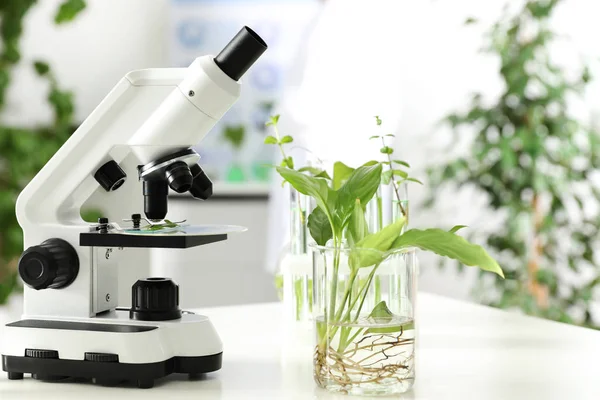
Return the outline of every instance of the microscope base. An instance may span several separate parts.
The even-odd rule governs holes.
[[[6,325],[2,356],[2,368],[11,380],[23,379],[24,374],[31,374],[32,378],[45,381],[53,381],[67,378],[90,379],[95,383],[113,385],[125,381],[134,382],[139,388],[149,388],[154,385],[154,381],[173,373],[188,374],[194,376],[219,370],[222,363],[222,344],[209,319],[204,316],[186,313],[180,319],[168,321],[141,321],[129,319],[128,311],[122,310],[98,317],[85,319],[55,320],[26,319]]]
[[[213,355],[197,357],[174,357],[166,361],[146,364],[128,364],[116,362],[98,362],[75,360],[51,359],[9,356],[2,356],[3,370],[7,372],[10,380],[23,379],[26,373],[30,373],[33,379],[45,381],[56,381],[69,378],[86,379],[91,379],[93,383],[108,385],[115,385],[125,381],[134,382],[140,388],[150,388],[154,386],[154,381],[173,373],[189,374],[190,378],[200,374],[212,372],[221,369],[222,353]]]

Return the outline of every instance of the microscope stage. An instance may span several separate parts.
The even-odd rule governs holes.
[[[89,247],[93,246],[98,247],[149,248],[189,248],[226,240],[229,233],[243,232],[247,229],[241,226],[227,225],[182,225],[175,228],[165,228],[157,231],[138,229],[123,229],[113,230],[103,233],[99,231],[80,233],[80,245]]]

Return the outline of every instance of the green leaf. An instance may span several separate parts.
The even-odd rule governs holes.
[[[392,246],[393,249],[398,249],[412,247],[416,247],[421,249],[431,251],[442,256],[457,260],[468,266],[477,266],[481,269],[495,273],[504,278],[502,270],[495,259],[492,258],[481,246],[470,243],[462,237],[452,233],[439,229],[431,229],[423,230],[413,229],[406,232],[396,239]]]
[[[293,169],[294,169],[294,165],[293,158],[291,156],[287,156],[283,161],[288,168]]]
[[[83,10],[85,9],[86,5],[85,1],[81,0],[65,0],[60,6],[55,16],[55,23],[59,24],[71,21]]]
[[[334,164],[333,171],[333,190],[337,190],[345,183],[348,177],[356,170],[339,161]]]
[[[404,181],[408,181],[417,183],[423,185],[423,183],[419,180],[415,178],[410,177],[405,179],[404,180]]]
[[[372,198],[380,185],[382,168],[381,164],[377,164],[370,166],[362,166],[358,168],[349,176],[347,180],[338,191],[335,207],[336,216],[339,222],[339,227],[342,228],[346,225],[348,219],[354,207],[356,199],[360,200],[361,204],[367,204]]]
[[[357,199],[355,205],[354,209],[352,213],[348,227],[348,240],[351,246],[360,241],[369,233],[367,223],[365,217],[365,212],[361,204],[359,199]]]
[[[375,115],[376,123],[379,127],[382,123],[382,120],[378,117],[380,116],[376,116]]]
[[[390,147],[389,146],[385,146],[380,149],[380,153],[385,154],[393,154],[394,150]]]
[[[45,62],[39,61],[35,61],[34,63],[34,67],[36,71],[36,72],[39,76],[43,76],[49,73],[50,68],[48,64]]]
[[[393,171],[391,170],[387,170],[383,172],[381,176],[382,178],[382,180],[381,180],[384,185],[388,185],[391,181],[392,175],[393,175]]]
[[[393,171],[392,169],[394,177],[395,176],[398,176],[402,178],[408,178],[408,174],[404,171],[395,169]]]
[[[333,234],[330,222],[326,214],[322,209],[317,207],[313,210],[309,216],[307,225],[310,232],[311,236],[319,246],[325,246],[329,240],[333,237]]]
[[[386,325],[392,322],[394,318],[394,314],[389,310],[385,301],[382,301],[376,305],[370,314],[368,318],[370,323]],[[368,329],[366,333],[392,333],[401,331],[405,330],[414,329],[414,322],[408,320],[405,324],[401,324],[397,325],[382,327],[373,327]]]
[[[396,221],[386,226],[378,232],[365,236],[362,240],[356,243],[356,247],[367,249],[374,249],[383,252],[390,250],[395,241],[398,239],[403,227],[405,223],[405,218],[403,217],[396,220]]]
[[[315,177],[325,178],[326,179],[331,180],[331,179],[327,172],[318,168],[314,167],[307,166],[299,169],[297,170],[300,172],[307,172],[311,175]]]
[[[385,301],[382,301],[376,305],[372,311],[369,316],[369,318],[372,318],[376,320],[383,320],[383,322],[389,322],[393,318],[393,314],[389,309]],[[379,321],[376,322],[380,323]]]
[[[392,160],[393,163],[399,164],[404,166],[408,168],[410,168],[410,166],[408,162],[400,160]]]
[[[448,231],[451,233],[455,233],[459,231],[459,230],[468,227],[465,225],[457,225],[455,226]]]
[[[223,133],[223,138],[229,143],[230,143],[233,148],[239,150],[242,146],[244,141],[245,135],[245,127],[242,125],[238,125],[236,126],[225,126]]]
[[[331,178],[328,173],[324,170],[319,173],[315,175],[317,177],[326,179],[331,181]]]
[[[277,139],[273,136],[268,135],[270,136],[265,137],[264,142],[264,144],[278,144],[278,143]]]
[[[390,137],[394,137],[395,139],[395,135],[393,134],[387,134],[383,136]]]
[[[378,264],[383,261],[387,255],[386,253],[398,238],[405,223],[405,218],[400,218],[393,223],[388,225],[378,232],[366,236],[355,244],[355,248],[351,250],[349,261],[350,267],[354,269],[367,267]]]
[[[326,180],[310,176],[301,172],[285,167],[276,167],[277,172],[299,192],[314,198],[318,206],[322,208],[328,216],[331,216],[330,207],[328,203],[328,199],[330,195],[330,190]]]
[[[271,116],[269,120],[265,125],[268,126],[276,126],[278,123],[280,116],[281,115],[273,115],[275,116]]]
[[[281,142],[282,144],[291,143],[293,142],[293,138],[291,136],[287,135],[282,138],[281,137]]]
[[[377,135],[374,135],[370,137],[369,140],[378,139],[381,137]]]
[[[478,20],[472,17],[470,17],[465,20],[464,25],[470,25],[475,24],[479,21]]]

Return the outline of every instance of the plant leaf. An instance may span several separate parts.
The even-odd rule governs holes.
[[[374,135],[370,137],[369,140],[375,139],[379,139],[381,137],[377,135]]]
[[[352,268],[362,268],[377,264],[383,261],[386,256],[386,252],[388,251],[399,236],[405,223],[405,218],[400,218],[393,223],[386,226],[378,232],[365,236],[362,240],[357,242],[349,257],[349,263]]]
[[[419,180],[415,178],[409,177],[403,180],[404,181],[408,181],[417,183],[423,185],[423,183]]]
[[[86,4],[84,0],[66,0],[60,5],[55,17],[55,23],[59,24],[71,21],[82,11],[86,8]]]
[[[320,174],[314,175],[317,177],[326,179],[331,181],[331,178],[327,172],[327,171],[324,170],[319,173]]]
[[[333,171],[333,189],[338,190],[345,182],[348,178],[355,170],[354,168],[348,166],[339,161],[334,164]]]
[[[264,142],[264,144],[278,144],[278,143],[277,139],[273,136],[268,135],[270,136],[265,137]]]
[[[351,246],[360,241],[368,234],[368,228],[367,223],[365,217],[365,213],[359,199],[357,199],[355,203],[354,209],[352,213],[348,227],[348,239]]]
[[[292,169],[284,167],[276,167],[277,172],[299,192],[314,198],[318,206],[322,208],[328,216],[331,216],[331,209],[328,203],[328,199],[330,191],[326,180],[314,177]]]
[[[385,301],[382,301],[377,304],[369,315],[369,318],[378,319],[382,319],[386,322],[390,322],[393,317],[393,313],[389,310]]]
[[[309,216],[307,225],[310,232],[311,236],[319,246],[325,246],[329,240],[333,237],[333,234],[330,222],[326,214],[322,209],[317,207],[313,210]]]
[[[273,115],[275,116],[271,116],[269,120],[265,125],[268,126],[276,126],[278,123],[280,116],[281,115]]]
[[[382,180],[381,180],[384,185],[388,185],[391,181],[391,180],[393,174],[393,170],[387,170],[382,173]]]
[[[389,146],[385,146],[380,149],[380,153],[385,154],[393,154],[394,150],[390,147]]]
[[[293,157],[289,156],[284,159],[285,166],[286,165],[288,168],[293,169],[294,167]]]
[[[315,177],[325,178],[326,179],[331,180],[331,179],[327,172],[318,168],[314,167],[307,166],[299,169],[297,170],[300,172],[307,172],[311,175]]]
[[[338,191],[335,207],[336,213],[340,223],[339,227],[343,230],[353,209],[356,199],[360,200],[361,204],[367,204],[372,198],[380,185],[382,168],[381,164],[376,164],[371,166],[362,166],[356,169],[348,178],[346,182],[342,185]]]
[[[410,164],[408,162],[400,160],[392,160],[393,163],[399,164],[404,166],[408,168],[410,168]]]
[[[465,225],[457,225],[455,226],[448,231],[451,233],[455,233],[459,231],[459,230],[468,227]]]
[[[43,76],[48,74],[50,69],[49,65],[45,62],[41,61],[35,61],[34,64],[34,68],[36,72],[39,76]]]
[[[368,318],[370,323],[379,324],[388,324],[393,321],[394,315],[389,309],[385,301],[382,301],[376,305],[370,314]],[[389,333],[398,332],[403,330],[407,330],[414,329],[414,322],[408,321],[404,324],[400,324],[391,326],[381,327],[372,327],[368,329],[366,333]]]
[[[242,146],[244,142],[245,134],[245,127],[242,125],[235,126],[226,126],[223,132],[223,138],[232,145],[233,148],[239,150]]]
[[[287,135],[283,137],[280,142],[283,144],[290,143],[294,142],[293,141],[293,138],[291,136]]]
[[[456,234],[439,229],[431,229],[423,230],[413,229],[406,232],[396,239],[391,248],[396,249],[411,247],[416,247],[421,249],[431,251],[442,256],[457,260],[468,266],[477,266],[481,269],[495,273],[504,278],[502,270],[495,259],[492,258],[481,246],[470,243],[464,238]]]
[[[402,178],[408,178],[408,173],[404,171],[395,169],[391,171],[393,171],[393,175],[398,176]]]
[[[380,116],[376,116],[375,115],[376,123],[379,127],[382,123],[382,120],[378,117]]]

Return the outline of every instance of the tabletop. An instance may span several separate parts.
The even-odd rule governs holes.
[[[414,388],[399,398],[421,400],[463,399],[490,400],[548,399],[575,400],[600,399],[600,332],[542,320],[424,293],[419,293],[417,321],[419,330],[416,353],[416,379]],[[130,386],[108,387],[76,382],[44,383],[27,378],[20,381],[8,381],[4,372],[0,376],[0,399],[105,399],[109,398],[146,399],[347,399],[352,397],[330,394],[317,388],[312,379],[312,349],[310,328],[283,321],[281,304],[260,304],[206,309],[201,312],[210,317],[224,342],[224,364],[221,370],[194,381],[177,375],[158,380],[154,389],[144,390]]]

